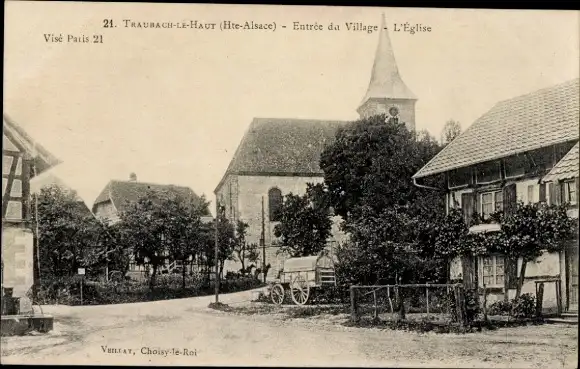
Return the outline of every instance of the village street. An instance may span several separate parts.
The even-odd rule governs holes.
[[[531,326],[460,335],[410,332],[353,328],[336,325],[321,325],[312,319],[297,319],[273,322],[268,316],[239,316],[206,308],[214,296],[133,304],[86,307],[44,306],[44,312],[55,315],[55,330],[46,335],[1,338],[2,364],[115,364],[170,365],[283,365],[355,366],[507,367],[516,368],[540,367],[545,368],[577,367],[577,330],[575,326],[555,325]],[[249,291],[221,296],[221,301],[232,305],[248,303],[252,295]],[[168,356],[158,351],[171,351]]]

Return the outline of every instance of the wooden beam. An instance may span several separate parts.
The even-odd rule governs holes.
[[[14,179],[14,174],[16,170],[17,165],[17,161],[13,160],[11,164],[10,173],[9,178],[8,176],[7,184],[2,200],[2,219],[6,218],[7,209],[9,201],[11,200],[11,196],[10,196]]]

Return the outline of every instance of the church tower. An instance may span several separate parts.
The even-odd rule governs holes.
[[[357,110],[361,118],[381,114],[386,114],[394,117],[405,123],[409,130],[415,130],[415,105],[417,98],[411,90],[406,85],[403,81],[399,73],[390,39],[388,31],[386,27],[385,15],[383,13],[379,37],[379,41],[374,60],[369,86],[365,96]]]

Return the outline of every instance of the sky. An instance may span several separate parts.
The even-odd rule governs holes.
[[[464,130],[496,102],[579,77],[580,13],[572,11],[324,7],[297,6],[40,2],[9,1],[5,2],[4,112],[63,162],[58,173],[90,206],[110,179],[126,180],[133,171],[140,181],[184,185],[214,201],[213,193],[242,137],[254,117],[354,120],[358,117],[356,110],[367,90],[379,33],[346,30],[345,22],[355,22],[378,27],[384,12],[400,73],[407,86],[417,95],[416,127],[438,137],[447,119],[459,120]],[[125,27],[123,19],[146,22],[215,22],[218,29],[221,21],[276,23],[276,31],[250,30],[142,29]],[[431,27],[431,32],[394,32],[394,23],[406,23]],[[69,35],[80,38],[101,35],[103,43],[66,43]],[[324,25],[322,31],[293,30],[293,22]],[[48,34],[63,35],[65,43],[44,41]],[[116,28],[103,28],[103,19],[112,19]],[[329,23],[342,25],[339,31],[328,31]]]

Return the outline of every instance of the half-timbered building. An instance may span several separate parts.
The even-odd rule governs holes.
[[[425,178],[439,176],[445,178],[446,187],[442,189],[446,195],[447,209],[458,208],[462,209],[466,222],[471,223],[473,212],[487,218],[493,213],[513,208],[516,202],[557,204],[563,200],[570,204],[571,214],[578,214],[578,161],[579,119],[579,78],[507,100],[499,102],[455,139],[413,176],[416,186],[425,185]],[[526,278],[521,292],[535,294],[536,282],[552,282],[544,295],[544,306],[555,309],[560,306],[569,310],[577,309],[578,263],[578,238],[561,253],[546,253],[526,265]],[[495,254],[471,260],[455,260],[453,271],[454,276],[458,276],[462,270],[476,270],[473,280],[481,289],[485,286],[489,294],[489,302],[504,298],[506,293],[511,298],[515,294],[516,276],[521,269],[522,261],[507,262],[503,255]],[[461,263],[474,263],[464,269]]]
[[[34,240],[32,228],[30,209],[30,180],[35,176],[60,163],[60,161],[34,140],[15,122],[3,114],[3,133],[2,198],[2,287],[13,289],[13,296],[20,298],[20,312],[25,313],[32,310],[31,301],[26,297],[34,282]]]

